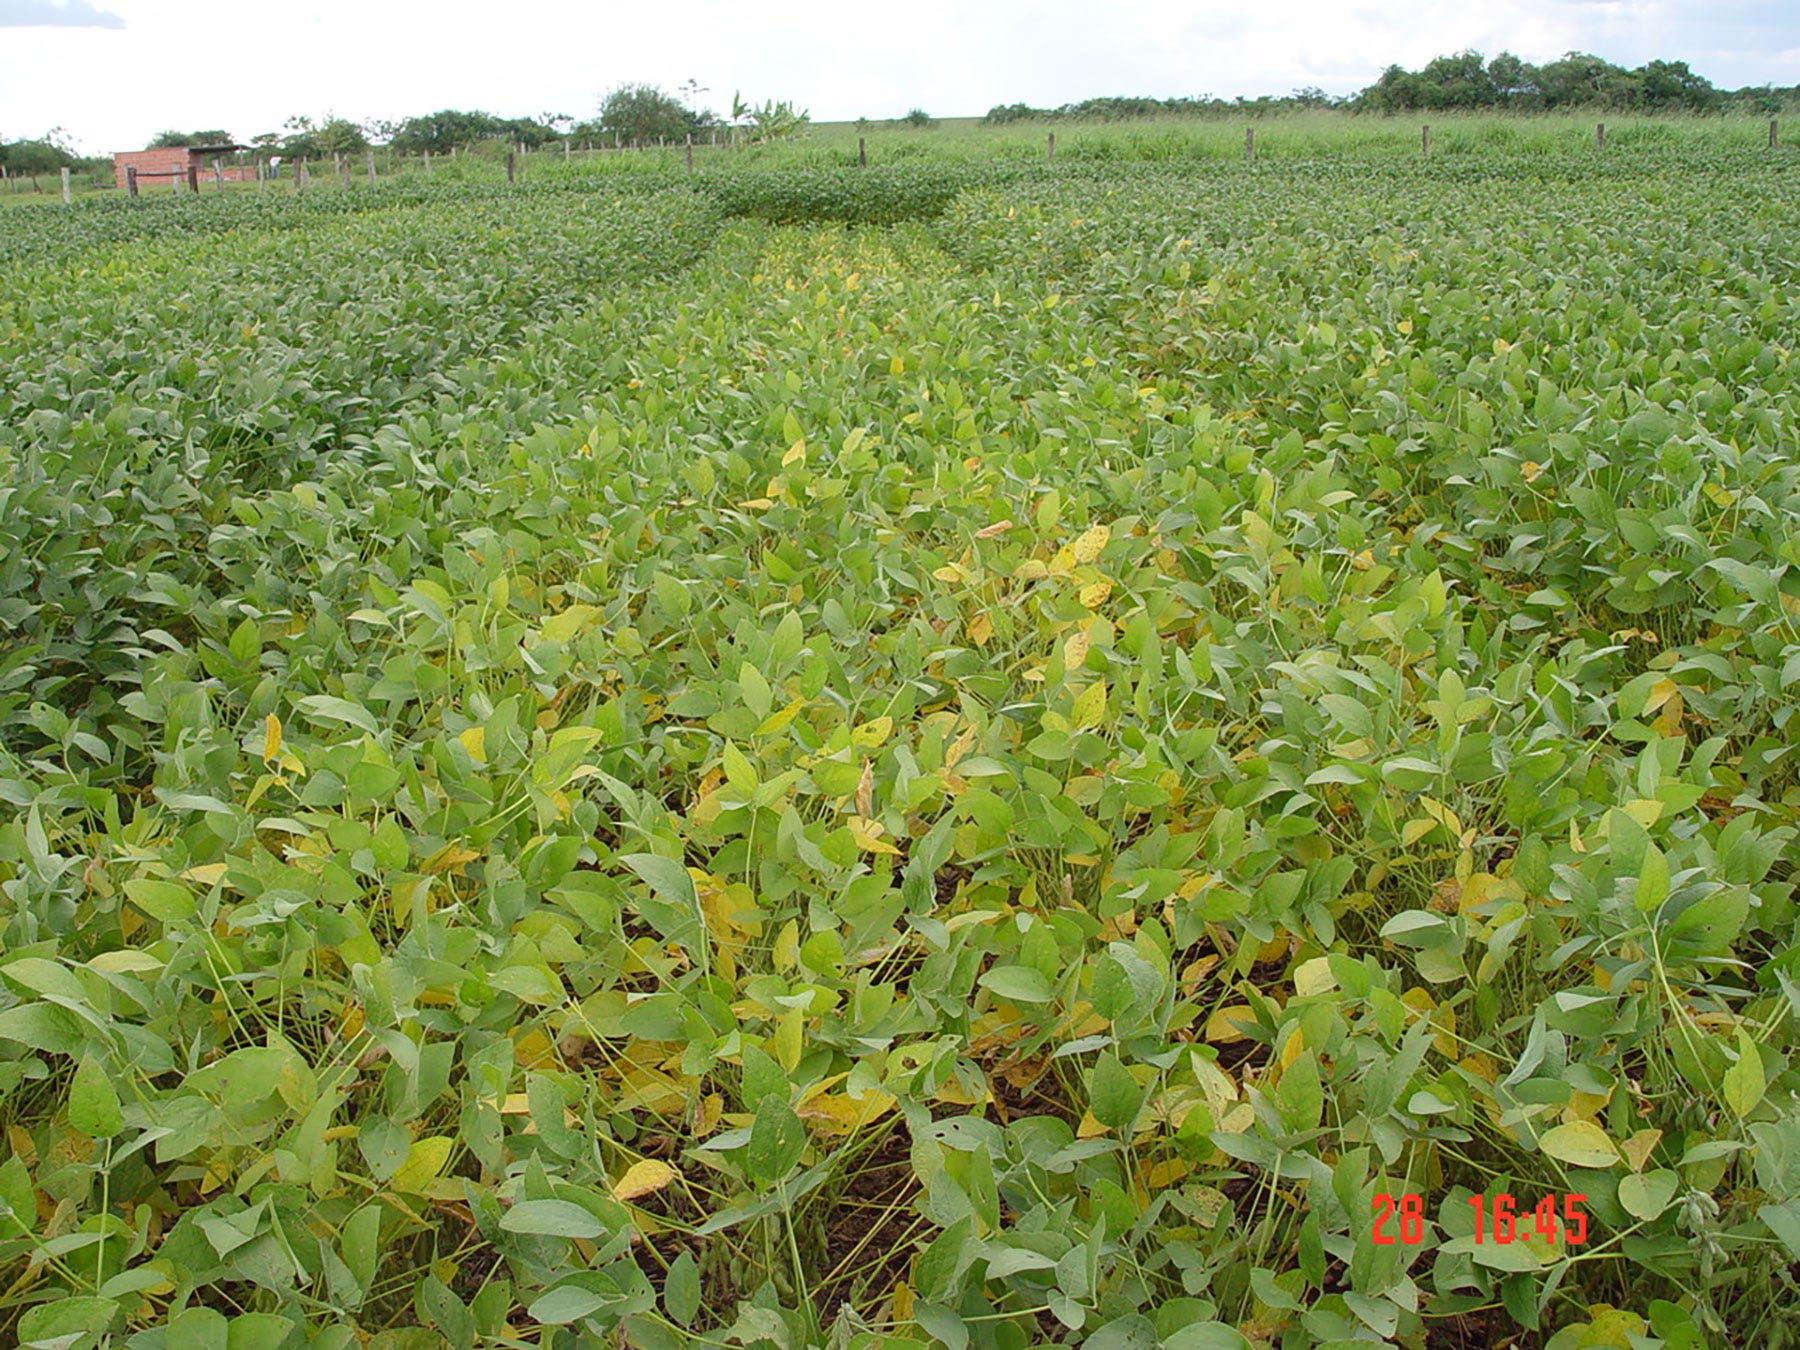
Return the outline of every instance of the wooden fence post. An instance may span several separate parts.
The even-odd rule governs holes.
[[[376,186],[377,178],[375,149],[369,148],[366,153],[367,180],[370,187]]]
[[[858,159],[859,167],[867,167],[866,138],[859,136],[858,143]]]
[[[341,189],[348,190],[351,182],[348,156],[341,153],[335,156]]]
[[[1605,147],[1605,123],[1597,123],[1596,130],[1596,146],[1597,150],[1603,151]]]
[[[64,204],[72,204],[71,171],[65,166],[60,169],[61,196]]]
[[[183,190],[183,175],[182,166],[176,162],[171,164],[172,189],[178,196]]]
[[[222,172],[222,164],[220,158],[214,157],[212,164],[212,175],[216,191],[224,191],[224,182]]]
[[[302,193],[310,186],[310,176],[306,161],[302,158],[296,166],[295,183],[295,189],[297,193]]]
[[[1422,126],[1422,152],[1423,156],[1429,158],[1431,151],[1431,136],[1429,123]]]
[[[1253,126],[1246,128],[1245,147],[1246,162],[1253,162],[1255,158],[1254,140],[1255,136],[1255,130]]]
[[[694,169],[694,150],[692,133],[689,133],[686,137],[685,152],[686,170],[691,173]]]
[[[1778,124],[1777,119],[1771,118],[1769,123],[1768,134],[1768,145],[1771,150],[1778,149]]]
[[[428,149],[423,152],[423,163],[424,171],[428,177],[432,172],[431,154]]]
[[[563,144],[565,162],[571,157],[571,143],[569,138],[565,138]]]
[[[125,180],[127,196],[135,199],[139,194],[137,170],[134,166],[127,166],[125,170]]]
[[[1053,163],[1055,150],[1055,136],[1053,131],[1047,132],[1047,164]]]
[[[265,161],[260,155],[255,162],[255,168],[257,188],[259,193],[265,192],[267,178]]]
[[[506,159],[506,172],[508,185],[512,185],[515,181],[515,153],[509,150]]]

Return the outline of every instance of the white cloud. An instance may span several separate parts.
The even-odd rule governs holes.
[[[1058,103],[1101,94],[1253,96],[1315,84],[1335,93],[1353,92],[1394,61],[1411,66],[1470,45],[1490,54],[1506,48],[1538,62],[1581,48],[1630,65],[1655,56],[1685,58],[1720,85],[1794,81],[1800,22],[1789,0],[1748,0],[1725,11],[1696,0],[1494,0],[1481,7],[1395,0],[1271,0],[1258,4],[1163,0],[990,0],[978,4],[923,0],[898,8],[793,0],[780,7],[695,0],[677,8],[576,0],[538,0],[501,11],[469,0],[316,0],[303,6],[203,0],[104,0],[128,25],[122,32],[60,26],[16,29],[7,36],[9,76],[0,92],[0,135],[30,134],[61,124],[90,152],[138,145],[163,128],[223,127],[240,138],[275,129],[294,114],[396,118],[446,107],[480,108],[506,115],[591,114],[607,88],[642,79],[671,89],[690,76],[711,89],[703,101],[722,109],[737,88],[750,98],[792,98],[820,120],[893,117],[917,105],[939,116],[978,114],[1000,102]],[[56,8],[46,0],[0,0],[0,15]]]
[[[88,0],[0,0],[0,28],[65,27],[121,28],[125,22],[116,14],[97,8]]]

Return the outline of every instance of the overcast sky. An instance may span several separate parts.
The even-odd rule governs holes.
[[[278,129],[293,114],[393,119],[454,106],[515,115],[592,115],[603,92],[624,81],[650,81],[671,90],[690,77],[709,89],[701,103],[728,108],[734,88],[751,100],[792,98],[819,120],[896,117],[917,105],[938,116],[978,115],[997,102],[1054,104],[1102,94],[1251,96],[1315,84],[1333,93],[1353,93],[1395,60],[1410,67],[1465,46],[1542,61],[1581,49],[1629,66],[1656,57],[1683,59],[1720,86],[1800,83],[1800,4],[1792,0],[1490,0],[1481,6],[1412,0],[1105,0],[925,0],[848,6],[812,0],[609,4],[604,0],[525,0],[511,5],[449,0],[311,0],[305,4],[204,0],[0,0],[0,140],[37,136],[58,125],[88,154],[138,146],[162,129],[222,128],[240,139]]]

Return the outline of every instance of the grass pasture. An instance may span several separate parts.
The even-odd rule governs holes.
[[[1443,123],[1422,163],[1413,126],[1271,123],[1245,166],[1241,127],[1058,128],[1057,164],[1041,164],[1042,127],[881,132],[858,173],[853,126],[680,169],[676,156],[532,157],[514,190],[470,170],[349,191],[202,194],[9,213],[0,241],[0,1342],[52,1348],[963,1347],[1781,1346],[1800,1334],[1796,850],[1800,580],[1795,160],[1727,121],[1611,127],[1604,156],[1575,122]]]

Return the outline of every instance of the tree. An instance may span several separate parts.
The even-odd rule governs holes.
[[[1609,83],[1626,73],[1623,69],[1594,55],[1570,51],[1557,61],[1546,64],[1539,69],[1539,84],[1546,106],[1550,108],[1588,106],[1604,102]]]
[[[363,126],[329,113],[323,124],[315,124],[310,117],[298,116],[288,119],[285,125],[290,133],[281,141],[280,152],[284,158],[326,159],[339,154],[350,155],[369,148],[369,141]]]
[[[235,139],[228,131],[217,129],[188,132],[166,129],[149,142],[145,149],[185,148],[228,145],[235,144]]]
[[[1511,102],[1533,98],[1540,94],[1537,69],[1514,54],[1504,51],[1488,61],[1487,76],[1504,102]]]
[[[444,110],[408,118],[389,129],[388,143],[402,153],[415,154],[422,152],[442,154],[483,141],[498,140],[535,146],[559,139],[563,133],[557,125],[571,121],[563,115],[545,114],[540,118],[504,118],[482,111]]]
[[[810,122],[810,113],[804,109],[796,109],[790,101],[765,101],[761,104],[746,108],[745,112],[751,124],[753,141],[766,142],[799,134]]]
[[[1639,76],[1644,106],[1655,109],[1683,108],[1694,111],[1707,111],[1719,105],[1723,97],[1708,80],[1692,72],[1685,61],[1668,62],[1654,59],[1635,72]]]
[[[4,165],[9,175],[20,176],[54,173],[64,167],[74,167],[77,158],[54,138],[54,134],[48,134],[43,138],[31,140],[20,140],[0,145],[0,165]]]
[[[901,120],[907,127],[918,130],[932,129],[937,125],[936,120],[928,112],[921,108],[913,107]]]
[[[679,140],[696,128],[697,114],[660,89],[649,84],[625,84],[611,92],[602,102],[599,113],[599,129],[603,135],[619,137],[628,142],[648,142],[662,138]]]

